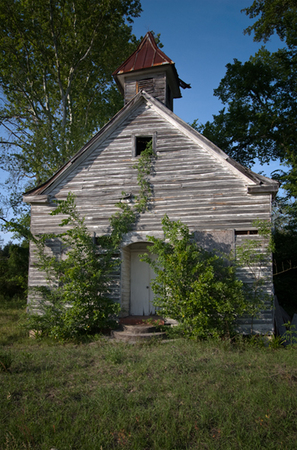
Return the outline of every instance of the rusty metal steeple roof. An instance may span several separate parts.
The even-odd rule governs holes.
[[[165,64],[169,64],[174,65],[174,62],[160,50],[157,46],[153,35],[151,32],[147,32],[145,36],[134,53],[124,62],[122,63],[120,67],[113,72],[114,77],[121,74],[143,69],[159,66]]]
[[[134,53],[115,70],[112,74],[119,88],[120,92],[124,95],[125,83],[127,79],[135,76],[138,77],[144,72],[151,75],[156,71],[156,73],[164,70],[166,73],[168,78],[171,91],[173,98],[181,98],[180,87],[184,89],[192,87],[190,85],[182,81],[179,77],[175,67],[175,63],[163,52],[159,49],[151,32],[147,32]]]

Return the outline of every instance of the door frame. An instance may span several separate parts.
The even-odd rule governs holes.
[[[153,246],[151,242],[145,241],[138,241],[125,246],[121,250],[122,255],[121,272],[121,281],[120,285],[121,293],[120,297],[121,299],[121,308],[122,306],[121,316],[124,317],[130,315],[131,299],[131,254],[138,251],[139,253],[147,251],[147,247]]]

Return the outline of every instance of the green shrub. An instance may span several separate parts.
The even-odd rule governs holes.
[[[37,305],[38,311],[34,311],[34,302],[30,307],[28,327],[41,335],[45,334],[60,340],[77,338],[83,335],[90,335],[95,334],[107,328],[112,328],[116,325],[115,318],[119,311],[120,306],[112,301],[110,297],[112,286],[112,274],[119,262],[112,245],[105,242],[103,249],[95,245],[84,223],[84,218],[81,218],[77,212],[73,195],[69,194],[66,201],[60,202],[52,214],[64,214],[68,217],[62,220],[61,226],[71,227],[67,231],[58,235],[43,235],[36,242],[38,259],[37,268],[45,273],[47,284],[43,286],[39,286],[34,289],[34,293],[40,298]],[[46,249],[50,239],[59,239],[64,250],[64,257],[49,255]]]
[[[150,248],[150,252],[157,255],[155,262],[148,253],[142,258],[152,266],[156,274],[156,278],[152,283],[152,289],[156,295],[154,303],[160,315],[172,318],[179,322],[186,335],[204,338],[210,336],[221,336],[232,333],[236,319],[245,313],[247,306],[242,289],[242,282],[235,278],[235,269],[228,260],[206,251],[199,247],[195,241],[187,226],[178,221],[172,223],[166,215],[162,221],[164,236],[164,240],[153,237],[148,237],[153,244]]]
[[[61,201],[51,215],[62,214],[67,215],[60,225],[69,228],[66,232],[59,234],[45,234],[37,239],[31,236],[37,247],[38,269],[45,273],[47,284],[34,289],[36,295],[42,298],[31,304],[28,327],[36,332],[36,336],[48,335],[61,340],[77,338],[91,334],[95,334],[107,328],[112,328],[116,325],[115,318],[121,307],[110,299],[114,283],[113,274],[120,263],[120,255],[119,248],[124,234],[130,231],[141,214],[147,210],[152,191],[149,180],[155,158],[150,142],[141,154],[133,168],[137,169],[137,179],[139,190],[134,206],[120,202],[115,205],[120,209],[109,220],[111,228],[111,234],[97,238],[99,247],[95,245],[84,223],[84,218],[81,218],[77,212],[73,194],[69,193],[66,201]],[[47,247],[50,241],[60,239],[65,258],[48,255]]]

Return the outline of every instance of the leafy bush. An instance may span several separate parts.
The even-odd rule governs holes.
[[[162,221],[164,236],[164,240],[153,237],[148,237],[153,244],[150,248],[151,253],[158,256],[154,261],[148,253],[142,259],[152,266],[156,274],[156,278],[152,283],[152,289],[156,295],[154,303],[160,315],[177,320],[183,327],[186,335],[199,337],[218,336],[232,333],[236,318],[244,314],[248,305],[242,292],[242,282],[235,278],[235,269],[228,260],[206,251],[199,247],[195,241],[187,226],[178,221],[172,223],[166,215]]]
[[[58,206],[51,214],[66,214],[67,218],[62,220],[61,226],[71,227],[66,232],[56,235],[45,234],[35,241],[39,261],[37,267],[45,273],[47,284],[35,288],[33,293],[37,294],[38,300],[38,311],[34,310],[34,302],[31,303],[28,327],[42,334],[46,334],[59,339],[72,339],[82,335],[94,334],[103,329],[115,326],[115,315],[119,313],[120,306],[111,300],[110,295],[112,288],[112,274],[119,262],[111,242],[105,239],[104,248],[95,245],[84,223],[84,219],[77,213],[73,194],[69,194],[66,201],[59,202]],[[62,256],[54,256],[46,251],[48,244],[53,239],[59,239],[62,245],[63,252]]]

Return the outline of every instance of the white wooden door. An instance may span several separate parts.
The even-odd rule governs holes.
[[[153,303],[154,294],[150,286],[151,280],[155,278],[155,274],[153,270],[150,265],[144,262],[140,261],[140,257],[144,252],[135,251],[131,251],[131,291],[130,314],[133,315],[149,315],[155,313],[155,309]]]

